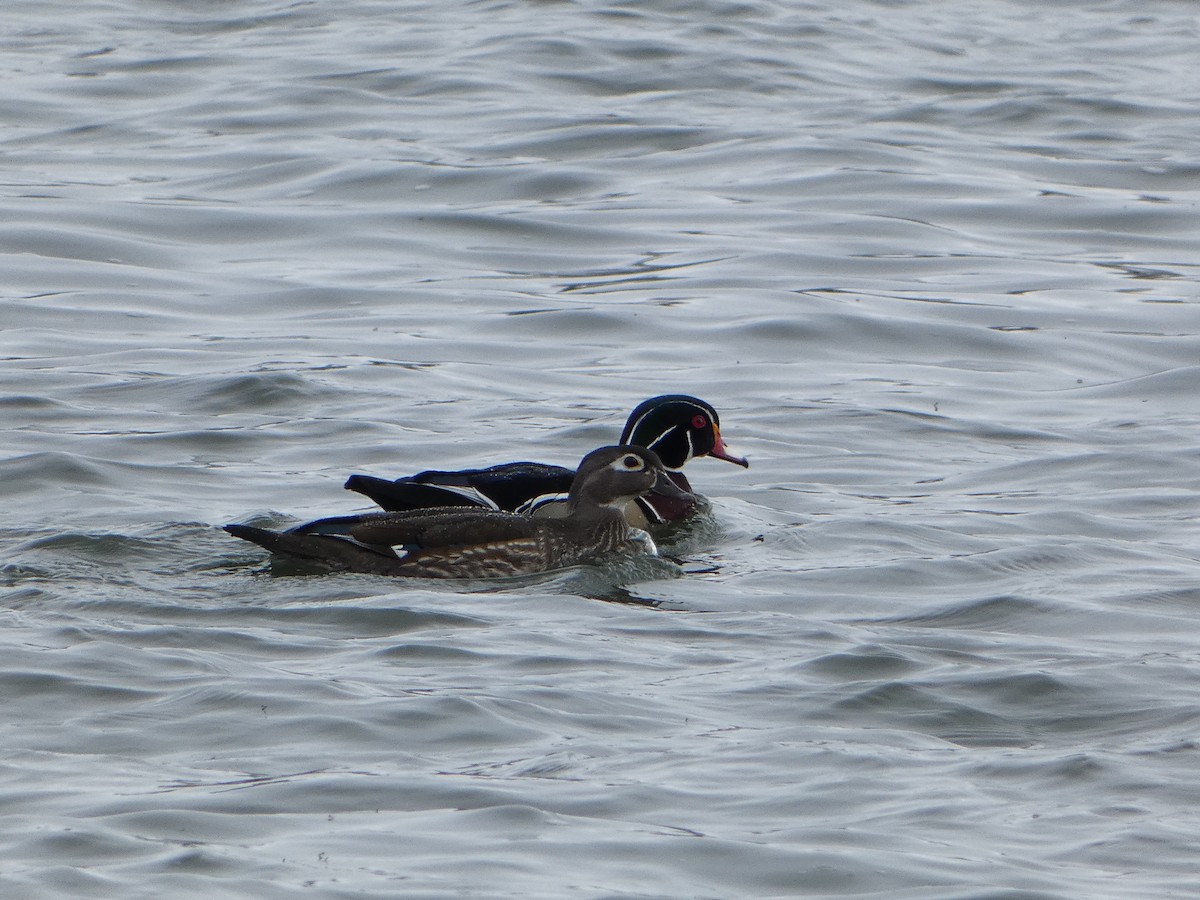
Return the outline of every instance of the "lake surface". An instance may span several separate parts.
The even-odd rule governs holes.
[[[1195,898],[1200,827],[1200,85],[1196,7],[1168,0],[1097,2],[413,2],[67,3],[9,2],[0,39],[0,260],[0,695],[0,893],[6,898],[957,898]],[[431,584],[367,576],[272,577],[263,553],[220,532],[224,521],[292,522],[367,508],[343,478],[531,459],[568,464],[613,439],[636,402],[668,391],[696,394],[717,406],[726,440],[751,468],[698,459],[687,470],[713,511],[670,545],[689,571],[583,569],[510,585]]]

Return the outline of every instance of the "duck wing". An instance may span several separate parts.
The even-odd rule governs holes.
[[[436,509],[393,513],[385,512],[318,520],[293,529],[293,534],[346,538],[373,547],[399,547],[407,551],[461,548],[519,540],[536,536],[546,525],[526,517],[502,511],[484,509]]]
[[[380,563],[381,556],[369,557],[358,551],[347,551],[353,571],[436,578],[484,578],[541,572],[550,566],[552,541],[548,541],[546,532],[556,530],[557,524],[496,510],[469,510],[460,508],[396,513],[379,513],[321,520],[301,526],[288,536],[303,540],[342,544],[369,551],[393,553],[391,563]]]
[[[277,555],[319,562],[332,569],[370,574],[434,577],[491,577],[540,571],[546,567],[547,553],[542,532],[555,526],[516,514],[487,510],[450,509],[409,513],[383,513],[328,518],[311,522],[281,533],[244,525],[224,525],[226,532],[256,544]]]
[[[358,474],[349,476],[344,485],[345,489],[365,495],[384,510],[396,512],[447,507],[477,507],[494,509],[498,508],[492,500],[477,490],[465,485],[429,484],[405,478],[393,480]]]
[[[456,507],[471,506],[512,511],[532,499],[541,495],[567,492],[574,476],[573,470],[553,465],[524,461],[497,465],[486,468],[451,471],[429,470],[391,481],[367,475],[351,475],[345,484],[345,488],[365,495],[387,511],[403,511],[452,506]]]

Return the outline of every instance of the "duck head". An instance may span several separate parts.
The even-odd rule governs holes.
[[[633,410],[621,435],[621,444],[649,448],[655,452],[668,470],[679,471],[692,457],[711,456],[748,468],[748,462],[745,458],[734,456],[727,450],[719,430],[719,417],[714,408],[703,400],[687,395],[663,395],[645,400]]]
[[[651,492],[693,503],[695,498],[672,481],[668,471],[654,451],[639,446],[623,445],[601,448],[588,454],[580,463],[570,489],[568,504],[572,510],[583,504],[620,510],[632,500]]]

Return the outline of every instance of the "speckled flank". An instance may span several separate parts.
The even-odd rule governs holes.
[[[500,577],[539,572],[553,567],[548,563],[552,557],[544,541],[531,539],[497,542],[456,549],[453,553],[428,554],[417,551],[404,558],[397,572],[420,577]]]
[[[491,542],[457,549],[452,553],[426,553],[417,551],[405,557],[396,570],[397,574],[439,578],[470,577],[500,577],[535,573],[581,564],[612,553],[625,552],[657,554],[657,548],[644,532],[627,528],[619,518],[589,531],[588,544],[581,549],[577,541],[568,540],[566,531],[556,526],[549,528],[541,537],[500,542]]]

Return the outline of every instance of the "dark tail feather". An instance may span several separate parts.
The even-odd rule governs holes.
[[[351,475],[344,485],[346,489],[365,495],[384,510],[394,512],[433,508],[482,506],[483,504],[462,493],[435,485],[403,480],[393,481],[366,475]]]
[[[320,554],[310,547],[310,542],[293,535],[275,532],[247,525],[227,524],[222,529],[234,536],[256,544],[274,553],[310,558],[321,558]]]
[[[330,537],[314,534],[280,533],[245,525],[231,524],[222,527],[230,534],[258,545],[277,555],[316,561],[338,570],[375,574],[393,574],[400,562],[390,548],[372,548],[335,537]]]

